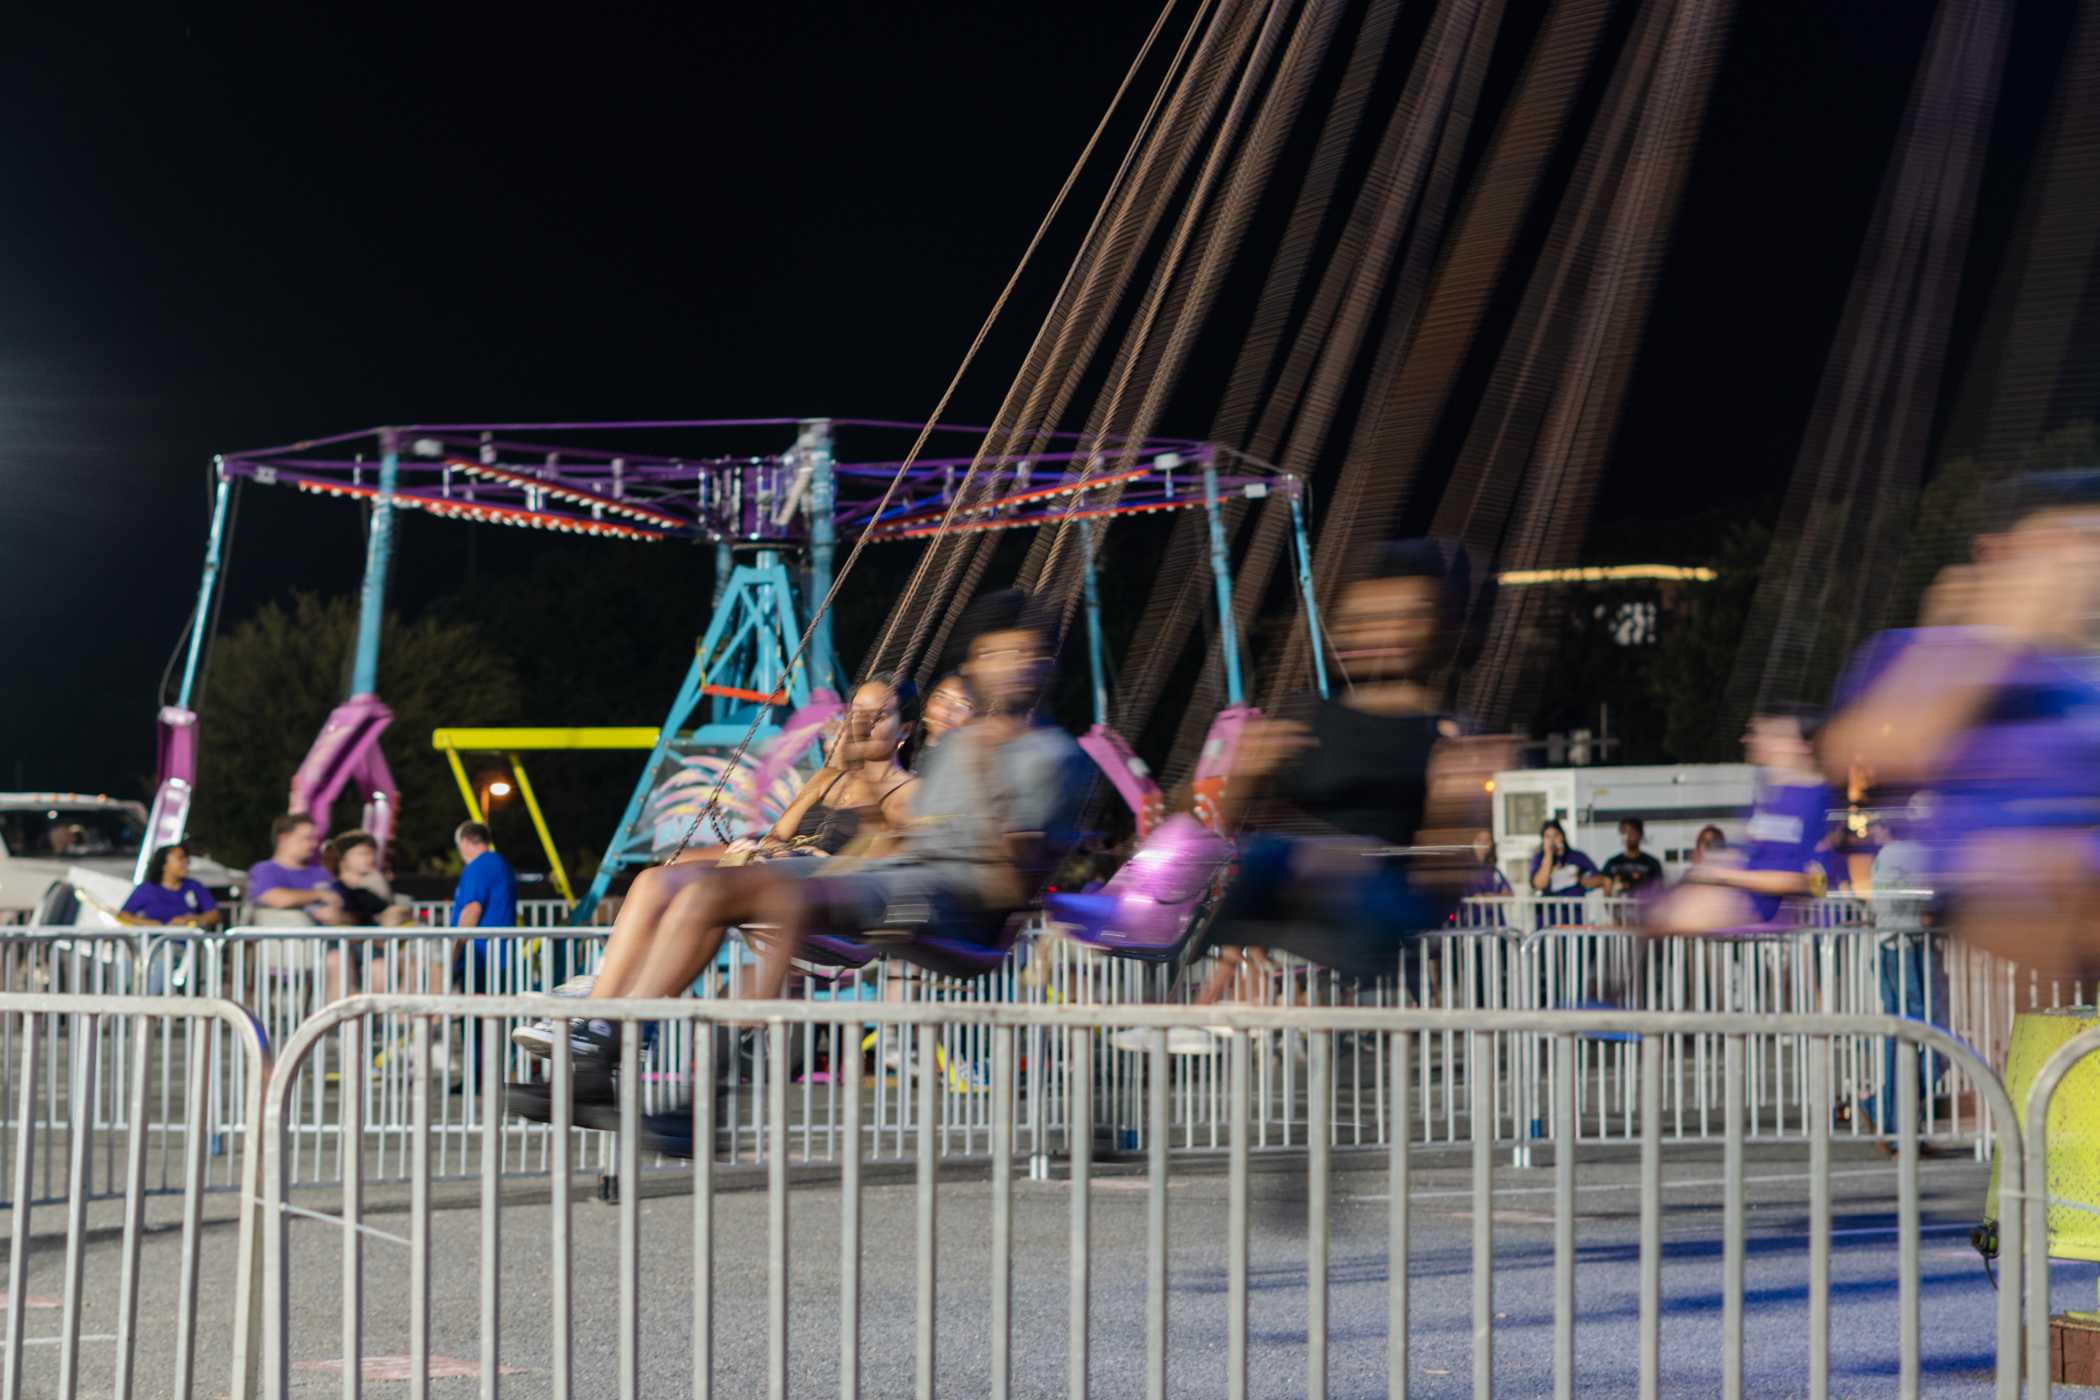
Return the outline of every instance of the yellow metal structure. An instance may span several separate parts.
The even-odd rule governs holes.
[[[523,751],[596,751],[653,750],[660,735],[658,727],[629,727],[458,727],[433,730],[432,746],[445,754],[471,820],[479,822],[487,820],[474,786],[459,755],[463,753],[498,753],[504,756],[548,860],[550,877],[563,898],[573,902],[575,895],[520,755]]]

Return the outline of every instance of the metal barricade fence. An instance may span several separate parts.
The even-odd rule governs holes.
[[[270,1044],[282,1044],[329,1002],[365,989],[429,995],[512,996],[542,992],[571,974],[591,971],[602,951],[605,929],[289,929],[272,927],[203,933],[154,931],[140,960],[146,986],[172,995],[231,996],[251,1007]],[[413,1026],[400,1022],[380,1028],[360,1062],[309,1066],[301,1086],[305,1170],[316,1178],[336,1170],[322,1158],[342,1152],[346,1141],[361,1140],[378,1179],[400,1179],[407,1174],[409,1105],[417,1084],[431,1078],[438,1085],[437,1153],[444,1174],[465,1174],[474,1169],[467,1159],[489,1100],[480,1078],[466,1073],[471,1058],[459,1053],[457,1027],[440,1027],[428,1048],[415,1052]],[[362,1131],[346,1135],[341,1117],[350,1098],[356,1098]]]
[[[224,1000],[0,992],[0,1065],[11,1106],[9,1129],[0,1136],[0,1180],[7,1182],[8,1228],[5,1360],[0,1396],[75,1395],[82,1387],[118,1395],[191,1396],[199,1369],[228,1364],[233,1396],[251,1395],[259,1340],[259,1130],[268,1065],[260,1030],[244,1010]],[[225,1232],[208,1230],[204,1207],[208,1161],[213,1151],[235,1154],[241,1163],[228,1269]],[[231,1136],[217,1140],[215,1086],[230,1081],[244,1088]],[[38,1234],[38,1209],[65,1206],[63,1238]],[[30,1334],[31,1313],[58,1310],[58,1332]],[[115,1259],[96,1243],[117,1235]]]
[[[1575,1009],[1615,988],[1629,1009],[1752,1014],[1923,1014],[1996,1061],[2014,1012],[2067,991],[2015,978],[1992,959],[1894,929],[1814,928],[1751,938],[1642,942],[1622,931],[1559,924],[1525,935],[1506,925],[1425,934],[1392,979],[1361,988],[1284,957],[1237,976],[1208,958],[1175,980],[1158,966],[1105,957],[1057,937],[1031,937],[996,971],[965,981],[880,962],[850,974],[799,979],[790,991],[813,1001],[1112,1006],[1190,1003],[1208,988],[1269,1004],[1494,1011]],[[43,932],[0,941],[0,967],[37,974],[9,984],[68,990],[223,995],[251,1004],[272,1043],[282,1043],[342,989],[534,993],[597,963],[605,930],[275,930]],[[361,1141],[371,1180],[402,1180],[411,1169],[409,1123],[416,1083],[437,1085],[433,1152],[441,1178],[477,1174],[485,1119],[500,1110],[500,1081],[532,1077],[537,1062],[506,1042],[499,1076],[480,1074],[455,1022],[436,1026],[427,1055],[414,1051],[414,1025],[399,1020],[377,1028],[358,1066],[318,1061],[301,1070],[297,1182],[333,1181],[347,1141]],[[871,1158],[907,1160],[918,1150],[917,1041],[870,1017],[857,1044],[812,1022],[797,1026],[788,1089],[792,1155],[801,1165],[839,1160],[843,1079],[866,1068],[875,1077],[865,1116]],[[1519,1166],[1560,1131],[1550,1112],[1557,1070],[1544,1041],[1520,1037],[1502,1043],[1482,1073],[1493,1134]],[[1414,1058],[1407,1137],[1420,1144],[1466,1144],[1474,1138],[1474,1040],[1452,1032],[1427,1040]],[[1745,1041],[1747,1129],[1753,1140],[1802,1140],[1812,1127],[1806,1041],[1773,1031]],[[990,1047],[981,1029],[959,1025],[942,1029],[933,1051],[945,1083],[934,1142],[942,1153],[977,1153],[989,1131]],[[1602,1035],[1579,1042],[1572,1067],[1581,1140],[1632,1142],[1639,1085],[1636,1043]],[[1327,1127],[1334,1146],[1377,1146],[1391,1140],[1385,1044],[1367,1031],[1339,1043]],[[1258,1147],[1303,1146],[1310,1127],[1303,1039],[1278,1031],[1258,1038],[1250,1113]],[[1226,1042],[1210,1037],[1207,1053],[1171,1057],[1170,1096],[1175,1151],[1222,1153],[1230,1136]],[[1835,1045],[1834,1130],[1848,1137],[1886,1136],[1893,1109],[1894,1043],[1870,1036]],[[1725,1087],[1722,1044],[1709,1034],[1670,1036],[1666,1137],[1714,1140]],[[769,1126],[768,1062],[726,1030],[714,1050],[733,1160],[761,1161]],[[1101,1047],[1101,1090],[1089,1103],[1107,1149],[1132,1150],[1145,1115],[1144,1048]],[[1930,1049],[1921,1070],[1927,1138],[1989,1150],[1976,1096],[1957,1091]],[[673,1021],[644,1053],[645,1103],[651,1109],[687,1090],[695,1054],[688,1027]],[[553,1149],[545,1128],[510,1124],[497,1136],[505,1172],[543,1171]],[[1020,1133],[1034,1156],[1067,1129],[1059,1096],[1036,1091]],[[221,1138],[237,1133],[244,1090],[237,1060],[212,1088]],[[1031,1085],[1046,1086],[1063,1074],[1064,1043],[1038,1037],[1022,1054]],[[1902,939],[1924,975],[1900,979],[1894,1001],[1880,984]],[[608,1140],[584,1133],[570,1150],[616,1175]],[[344,1083],[358,1084],[358,1132],[346,1136]],[[733,991],[720,968],[701,979],[703,997]],[[233,1185],[231,1158],[211,1160],[213,1186]],[[474,939],[488,939],[492,953],[466,957]]]
[[[1251,1300],[1290,1278],[1269,1249],[1274,1230],[1253,1231],[1255,1139],[1256,1036],[1304,1036],[1305,1150],[1265,1164],[1303,1172],[1306,1392],[1327,1395],[1334,1300],[1331,1111],[1341,1037],[1378,1037],[1385,1113],[1396,1123],[1414,1117],[1415,1060],[1445,1035],[1475,1041],[1473,1063],[1529,1038],[1557,1065],[1572,1066],[1586,1037],[1624,1035],[1638,1064],[1632,1140],[1638,1147],[1638,1377],[1640,1394],[1656,1395],[1668,1370],[1713,1360],[1710,1332],[1664,1325],[1663,1155],[1673,1038],[1713,1036],[1726,1071],[1716,1130],[1722,1147],[1720,1391],[1738,1397],[1752,1384],[1828,1396],[1832,1372],[1833,1212],[1830,1118],[1838,1046],[1848,1039],[1885,1038],[1897,1045],[1902,1112],[1916,1115],[1919,1051],[1941,1055],[2001,1126],[2015,1121],[2007,1093],[1969,1048],[1924,1022],[1870,1016],[1703,1014],[1641,1012],[1443,1011],[1365,1007],[1178,1008],[1008,1004],[605,1002],[595,1009],[618,1026],[622,1075],[634,1082],[646,1023],[689,1027],[697,1061],[687,1113],[695,1141],[721,1149],[710,1030],[741,1019],[763,1023],[768,1061],[764,1210],[717,1211],[736,1166],[703,1149],[686,1167],[692,1206],[677,1230],[657,1211],[645,1242],[640,1191],[619,1194],[616,1241],[574,1228],[575,1170],[566,1130],[552,1137],[545,1246],[499,1186],[501,1124],[485,1120],[475,1227],[447,1221],[444,1268],[437,1267],[430,1086],[415,1092],[406,1235],[369,1224],[360,1157],[345,1158],[338,1216],[315,1225],[293,1204],[300,1070],[333,1042],[353,1061],[377,1024],[404,1017],[425,1047],[436,1023],[463,1020],[490,1073],[499,1065],[504,1024],[545,1008],[540,1000],[380,997],[334,1003],[287,1042],[264,1109],[265,1383],[271,1397],[289,1394],[293,1363],[320,1344],[354,1374],[378,1299],[366,1287],[373,1267],[384,1273],[386,1303],[406,1302],[407,1376],[427,1376],[437,1338],[475,1348],[485,1396],[497,1393],[508,1357],[551,1374],[553,1395],[666,1391],[665,1370],[685,1371],[678,1392],[783,1395],[816,1379],[861,1394],[869,1316],[903,1318],[898,1286],[870,1294],[866,1271],[902,1261],[868,1256],[866,1234],[900,1235],[897,1221],[864,1215],[869,1136],[857,1077],[845,1082],[835,1207],[790,1193],[789,1061],[796,1030],[812,1026],[853,1038],[869,1020],[910,1036],[918,1048],[910,1363],[886,1333],[869,1389],[901,1394],[905,1369],[922,1397],[946,1387],[1010,1396],[1018,1365],[1038,1378],[1053,1357],[1026,1350],[1039,1318],[1016,1311],[1017,1292],[1042,1304],[1042,1194],[1016,1195],[1031,1097],[1045,1092],[1065,1102],[1064,1122],[1087,1125],[1104,1082],[1100,1041],[1124,1029],[1144,1034],[1139,1154],[1146,1170],[1142,1314],[1096,1308],[1095,1250],[1127,1260],[1135,1240],[1101,1240],[1091,1215],[1101,1176],[1092,1131],[1065,1133],[1064,1360],[1069,1394],[1087,1394],[1098,1340],[1143,1363],[1145,1393],[1163,1397],[1170,1370],[1214,1368],[1220,1331],[1227,1393],[1250,1394]],[[1804,1040],[1809,1081],[1805,1379],[1753,1376],[1745,1347],[1749,1115],[1743,1090],[1754,1037]],[[1217,1026],[1228,1043],[1224,1231],[1202,1242],[1223,1256],[1221,1317],[1185,1287],[1170,1313],[1169,1187],[1196,1166],[1172,1155],[1170,1029]],[[1553,1076],[1551,1355],[1515,1358],[1526,1377],[1551,1368],[1557,1397],[1575,1394],[1578,1330],[1600,1324],[1577,1306],[1577,1274],[1604,1267],[1613,1250],[1578,1256],[1578,1233],[1607,1227],[1578,1221],[1577,1077]],[[1388,1393],[1403,1396],[1417,1376],[1415,1309],[1450,1300],[1443,1268],[1416,1270],[1416,1149],[1398,1133],[1369,1160],[1385,1173],[1383,1369]],[[943,1185],[971,1165],[937,1151],[938,1099],[955,1093],[934,1056],[940,1036],[960,1028],[979,1034],[991,1060],[988,1122],[973,1164],[989,1181],[988,1221]],[[1467,1218],[1471,1390],[1492,1395],[1498,1372],[1496,1141],[1486,1132],[1472,1138]],[[1897,1378],[1901,1395],[1919,1394],[1921,1342],[1919,1139],[1901,1134],[1895,1188]],[[790,1221],[815,1218],[837,1252],[819,1292],[836,1298],[837,1334],[800,1351],[790,1343],[790,1274],[827,1251],[791,1246]],[[722,1241],[763,1235],[765,1304],[718,1346],[717,1310],[740,1300],[717,1277],[756,1256],[724,1254]],[[1997,1395],[2019,1393],[2021,1296],[2010,1286],[1999,1291],[1991,1333]],[[2022,1143],[2002,1132],[2001,1238],[2007,1259],[2021,1259]],[[984,1286],[941,1292],[942,1235],[965,1219]],[[622,1176],[639,1171],[644,1104],[631,1094],[618,1103]],[[571,1124],[572,1056],[562,1040],[551,1063],[553,1118]],[[1063,1043],[1062,1074],[1042,1085],[1023,1066],[1037,1039]],[[506,1276],[542,1277],[548,1287],[528,1294],[535,1315],[519,1321]],[[1471,1078],[1471,1117],[1488,1120],[1491,1080]],[[686,1259],[690,1239],[689,1298],[661,1270]],[[337,1326],[314,1326],[336,1279]],[[610,1271],[580,1274],[579,1251]]]
[[[558,898],[526,899],[515,901],[517,923],[514,927],[526,929],[555,929],[567,926],[574,906],[572,902]],[[441,927],[449,924],[452,906],[450,900],[417,900],[410,903],[411,916],[417,925],[428,927]]]

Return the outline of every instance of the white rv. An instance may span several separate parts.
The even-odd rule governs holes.
[[[1698,830],[1710,824],[1721,828],[1731,845],[1740,844],[1755,794],[1757,768],[1749,764],[1705,764],[1510,770],[1495,775],[1493,825],[1498,863],[1514,891],[1526,891],[1531,859],[1539,847],[1541,825],[1549,819],[1559,819],[1571,845],[1601,865],[1621,849],[1617,823],[1627,817],[1639,817],[1645,824],[1644,850],[1664,863],[1665,877],[1674,880],[1686,868]]]

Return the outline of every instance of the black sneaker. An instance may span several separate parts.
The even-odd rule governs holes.
[[[571,1079],[572,1122],[578,1127],[617,1132],[619,1123],[617,1087],[617,1044],[602,1022],[577,1022],[573,1031]],[[538,1122],[552,1122],[554,1110],[551,1081],[512,1082],[505,1085],[505,1106],[511,1116]]]
[[[694,1156],[693,1106],[689,1103],[667,1111],[642,1115],[642,1143],[647,1149],[666,1157],[689,1160]],[[724,1100],[718,1095],[714,1105],[715,1128],[720,1128],[727,1110]]]

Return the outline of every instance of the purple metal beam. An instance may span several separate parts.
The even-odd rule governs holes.
[[[808,526],[790,505],[796,487],[795,466],[787,453],[690,455],[621,449],[601,443],[526,441],[508,434],[747,429],[795,426],[798,419],[749,418],[710,420],[630,420],[596,423],[420,424],[394,430],[397,436],[434,441],[443,456],[411,454],[400,460],[398,505],[444,516],[638,539],[678,538],[794,544],[804,540]],[[915,538],[937,529],[969,467],[977,466],[972,491],[981,499],[955,527],[967,530],[1031,528],[1077,518],[1099,518],[1181,508],[1200,503],[1200,495],[1179,490],[1173,473],[1191,459],[1161,467],[1158,457],[1209,451],[1183,439],[1130,440],[1068,432],[1001,432],[996,441],[1050,450],[1013,451],[989,467],[985,428],[957,425],[935,429],[940,436],[977,435],[976,454],[919,458],[892,497],[873,539]],[[224,456],[221,472],[328,494],[369,496],[377,462],[355,455],[353,445],[378,433],[368,430]],[[833,520],[843,535],[877,528],[878,483],[886,489],[902,467],[896,458],[836,463],[840,488]],[[1121,498],[1114,504],[1072,511],[1068,492],[1117,485]],[[1288,476],[1239,476],[1221,483],[1229,493],[1259,483],[1295,491]],[[922,425],[888,420],[841,419],[839,427],[918,432]],[[1116,470],[1102,470],[1104,457],[1117,460]]]

